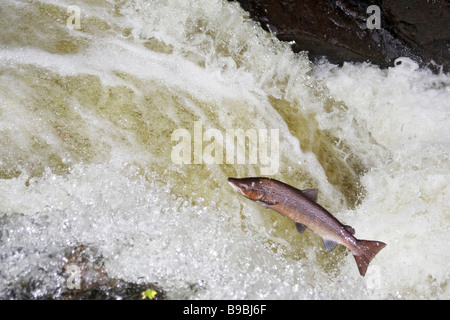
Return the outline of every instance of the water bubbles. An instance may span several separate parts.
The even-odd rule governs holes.
[[[432,287],[448,282],[445,256],[432,243],[446,243],[448,231],[446,213],[448,159],[445,155],[448,132],[448,78],[444,75],[433,77],[422,72],[413,61],[400,57],[389,71],[366,65],[345,64],[342,68],[322,61],[314,69],[304,55],[291,53],[289,44],[281,43],[248,18],[238,5],[219,1],[144,1],[136,0],[116,6],[116,16],[98,6],[90,8],[91,22],[103,26],[84,24],[84,32],[72,35],[87,47],[68,55],[50,54],[42,44],[34,42],[24,47],[2,48],[0,62],[9,70],[4,92],[14,103],[3,103],[0,121],[5,134],[0,167],[10,169],[0,181],[0,297],[20,296],[20,282],[27,279],[26,297],[36,298],[62,289],[68,278],[60,272],[67,260],[63,250],[86,244],[104,257],[104,268],[109,274],[136,282],[142,279],[161,283],[169,298],[240,299],[360,298],[386,296],[405,297],[403,283],[420,287],[425,269],[431,264]],[[253,168],[234,166],[173,166],[169,157],[171,130],[183,125],[187,127],[200,117],[209,126],[225,130],[236,126],[280,128],[283,171],[278,174],[285,180],[319,187],[322,195],[340,214],[346,206],[343,191],[350,198],[359,193],[358,208],[346,212],[359,234],[388,240],[388,247],[369,268],[365,280],[359,277],[351,256],[332,271],[324,271],[324,258],[309,239],[293,233],[282,219],[273,219],[228,193],[225,177],[232,171],[244,175]],[[414,268],[389,268],[400,259]],[[56,19],[44,24],[50,28],[61,24]],[[298,254],[296,241],[304,241]],[[360,179],[361,189],[351,182]],[[87,36],[90,40],[86,42],[78,36]]]
[[[414,71],[418,69],[419,69],[419,67],[418,63],[417,63],[411,59],[406,57],[399,57],[401,58],[397,58],[394,62],[394,65],[398,68],[399,68],[410,71]]]

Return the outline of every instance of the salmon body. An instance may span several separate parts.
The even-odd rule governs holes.
[[[266,178],[254,177],[256,178],[228,178],[228,181],[234,190],[246,197],[283,215],[289,218],[295,222],[297,230],[302,234],[307,228],[323,238],[323,242],[325,247],[328,252],[332,250],[339,244],[343,245],[350,249],[356,261],[361,276],[364,276],[370,262],[378,252],[387,245],[381,241],[359,240],[354,237],[355,232],[353,228],[342,224],[324,208],[317,203],[318,189],[312,189],[300,190],[277,180]]]

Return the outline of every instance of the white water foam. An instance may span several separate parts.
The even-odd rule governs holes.
[[[434,75],[402,57],[402,63],[386,70],[365,64],[346,64],[340,68],[327,63],[312,66],[303,55],[297,55],[247,18],[238,4],[219,1],[130,1],[120,6],[109,2],[94,7],[80,1],[82,30],[66,30],[64,14],[69,2],[41,1],[42,6],[31,6],[14,12],[19,18],[26,10],[32,18],[27,21],[41,40],[51,39],[47,25],[71,39],[77,49],[66,53],[30,40],[1,47],[0,128],[3,139],[0,160],[1,272],[0,295],[8,298],[8,290],[23,279],[38,278],[42,284],[31,293],[36,297],[64,285],[66,279],[61,273],[64,248],[83,243],[101,251],[109,274],[132,281],[159,282],[170,298],[241,299],[370,298],[450,298],[448,269],[450,168],[449,153],[450,82],[448,75]],[[259,172],[255,166],[176,166],[170,162],[171,132],[180,126],[190,127],[199,118],[208,128],[280,128],[280,173],[274,177],[300,187],[319,187],[319,201],[346,223],[354,226],[358,238],[379,240],[389,244],[373,260],[364,279],[359,276],[353,257],[344,250],[326,254],[314,234],[297,235],[291,223],[235,194],[226,181],[227,175],[246,176]],[[358,177],[354,178],[363,191],[356,206],[346,201],[344,180],[329,181],[337,174],[327,167],[328,160]],[[361,168],[357,175],[345,165],[355,158],[353,167]]]

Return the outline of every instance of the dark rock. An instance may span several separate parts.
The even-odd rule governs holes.
[[[145,292],[150,292],[152,300],[160,300],[166,298],[164,290],[156,284],[152,283],[140,283],[130,282],[109,276],[104,267],[103,257],[97,253],[96,249],[82,245],[66,248],[63,255],[64,262],[58,274],[59,277],[52,277],[53,286],[48,284],[48,274],[49,270],[32,270],[22,278],[8,284],[5,291],[5,295],[0,297],[2,299],[27,300],[109,300],[113,299],[128,300],[132,300],[151,299]]]
[[[444,66],[446,71],[450,71],[450,2],[445,0],[424,1],[418,0],[383,0],[383,6],[386,22],[386,27],[399,39],[400,39],[421,56],[424,61],[428,62],[432,60],[436,63]]]
[[[300,1],[288,0],[238,0],[243,8],[249,11],[251,17],[260,23],[263,28],[273,33],[282,41],[295,41],[292,47],[295,52],[307,50],[311,60],[324,56],[333,63],[341,64],[346,61],[369,61],[382,67],[392,66],[395,59],[404,56],[408,57],[422,64],[427,64],[432,60],[441,65],[448,71],[450,60],[450,29],[448,25],[450,11],[448,1],[374,0],[304,0]],[[369,29],[367,25],[367,19],[373,14],[365,12],[370,5],[377,5],[380,9],[380,28]]]
[[[155,284],[149,283],[140,283],[128,282],[123,280],[110,277],[104,268],[101,256],[96,255],[92,249],[83,245],[66,249],[66,256],[67,262],[64,267],[66,271],[75,266],[78,271],[79,282],[74,284],[73,288],[64,287],[61,294],[58,299],[70,300],[91,299],[99,300],[112,299],[134,300],[146,298],[144,292],[147,290],[155,291],[155,295],[152,299],[157,300],[166,298],[163,290]]]

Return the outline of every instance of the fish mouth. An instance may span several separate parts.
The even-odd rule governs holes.
[[[238,179],[234,178],[228,178],[228,182],[232,187],[234,190],[235,191],[243,195],[244,195],[241,188],[240,188],[238,183]]]
[[[228,178],[228,181],[231,186],[235,192],[239,193],[240,194],[245,197],[251,199],[241,186],[239,179],[235,178]]]

